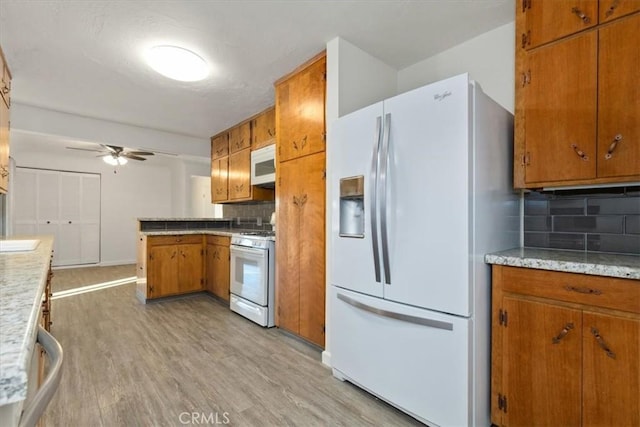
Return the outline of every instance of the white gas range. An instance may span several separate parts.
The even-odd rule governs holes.
[[[232,235],[230,251],[231,256],[230,273],[230,306],[231,310],[262,326],[269,327],[274,327],[275,292],[274,288],[275,278],[275,232],[269,231],[252,231]]]

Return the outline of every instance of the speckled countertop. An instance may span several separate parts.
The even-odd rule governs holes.
[[[640,280],[640,256],[630,255],[604,254],[571,251],[525,248],[516,248],[485,255],[485,262],[492,264],[574,273],[633,279]]]
[[[38,320],[41,308],[42,297],[45,288],[53,242],[53,236],[28,236],[40,240],[38,247],[33,251],[0,253],[0,406],[21,401],[26,398],[29,365],[36,337]]]

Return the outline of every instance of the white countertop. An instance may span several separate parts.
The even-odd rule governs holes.
[[[28,236],[29,239],[39,239],[40,243],[34,251],[0,253],[0,406],[25,400],[27,392],[28,371],[35,340],[43,293],[45,289],[53,242],[53,236]]]
[[[633,279],[640,280],[640,256],[597,253],[590,253],[575,251],[556,250],[527,248],[515,248],[508,250],[485,255],[485,262],[492,264],[565,272]]]

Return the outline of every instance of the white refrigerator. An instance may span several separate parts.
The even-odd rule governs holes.
[[[328,148],[329,183],[331,187],[330,316],[330,353],[334,377],[356,384],[425,423],[435,426],[489,426],[490,392],[490,267],[483,262],[485,253],[519,246],[518,195],[512,191],[512,115],[482,92],[480,86],[463,74],[407,92],[337,119]]]

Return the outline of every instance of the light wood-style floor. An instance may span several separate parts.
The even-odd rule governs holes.
[[[135,299],[134,283],[56,299],[52,303],[52,332],[62,345],[65,359],[61,384],[43,419],[45,426],[166,426],[223,424],[241,426],[411,426],[419,423],[354,386],[338,381],[320,361],[320,352],[274,328],[264,329],[230,311],[227,306],[209,296],[201,294],[143,305]],[[54,271],[53,294],[60,291],[133,276],[136,266],[118,266],[59,270]]]

